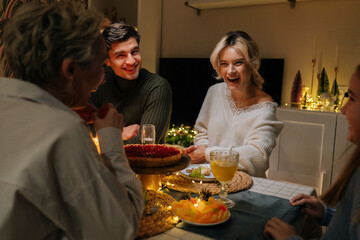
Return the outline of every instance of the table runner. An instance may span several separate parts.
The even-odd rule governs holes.
[[[241,239],[252,240],[265,239],[263,232],[265,223],[271,218],[275,216],[290,224],[294,224],[300,213],[300,207],[292,207],[289,202],[289,200],[272,196],[262,194],[249,191],[244,191],[228,195],[228,197],[236,202],[235,207],[230,209],[231,217],[226,223],[208,227],[203,227],[195,226],[181,222],[175,227],[191,232],[215,239],[224,239],[228,240],[235,239]],[[168,193],[178,200],[182,194],[172,190],[164,190],[164,192]]]

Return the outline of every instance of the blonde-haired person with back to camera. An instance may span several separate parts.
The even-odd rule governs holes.
[[[111,104],[104,116],[93,113],[92,117],[97,131],[102,155],[98,154],[86,123],[73,109],[81,109],[87,104],[89,96],[105,79],[103,65],[106,59],[106,45],[100,33],[103,16],[92,9],[86,10],[81,4],[64,0],[47,4],[37,3],[24,3],[10,20],[4,31],[3,40],[5,54],[15,78],[0,78],[0,203],[0,239],[132,239],[136,236],[144,207],[141,183],[130,168],[122,146],[123,118]]]
[[[195,128],[197,134],[194,140],[195,146],[191,146],[184,151],[191,157],[192,163],[202,163],[209,160],[210,150],[227,149],[233,146],[232,150],[239,152],[239,167],[243,169],[253,176],[260,177],[265,177],[265,173],[269,166],[269,157],[275,145],[276,138],[280,132],[283,126],[282,122],[277,120],[275,113],[277,105],[269,95],[262,90],[263,80],[258,71],[260,64],[260,56],[258,47],[256,43],[246,32],[240,31],[234,31],[226,34],[219,42],[216,46],[211,55],[210,60],[214,69],[216,70],[218,79],[222,79],[225,82],[216,84],[209,88],[198,117],[196,121]]]
[[[322,225],[327,226],[326,231],[323,236],[323,239],[329,239],[340,240],[350,239],[355,240],[360,239],[360,65],[358,65],[355,72],[350,80],[348,91],[348,95],[349,99],[346,104],[341,110],[341,113],[345,115],[349,126],[348,131],[348,140],[356,145],[356,149],[352,156],[344,167],[341,173],[334,184],[319,199],[313,196],[309,196],[304,194],[299,195],[290,200],[290,204],[294,206],[304,205],[303,212],[318,219]],[[274,217],[265,224],[264,234],[268,236],[271,235],[275,240],[289,239],[301,239],[301,237],[297,236],[294,227]]]

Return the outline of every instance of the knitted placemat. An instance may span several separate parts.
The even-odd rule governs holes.
[[[176,175],[162,176],[162,184],[170,189],[182,192],[186,192],[199,193],[204,188],[209,190],[213,194],[218,194],[220,191],[220,186],[218,182],[200,182],[189,179],[180,175]],[[227,192],[230,193],[237,192],[243,190],[249,189],[253,185],[253,181],[251,177],[246,173],[242,171],[237,171],[233,179],[228,183]]]
[[[140,227],[139,232],[136,238],[139,239],[152,236],[163,232],[173,227],[177,224],[179,220],[173,212],[168,207],[171,206],[172,202],[177,201],[173,197],[167,194],[151,190],[147,190],[149,197],[149,201],[145,207],[143,215],[140,222]]]

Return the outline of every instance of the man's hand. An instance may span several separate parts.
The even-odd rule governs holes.
[[[325,212],[325,208],[318,198],[311,196],[303,194],[299,194],[290,200],[290,204],[293,206],[305,205],[306,207],[301,210],[302,212],[319,219],[323,219]]]
[[[122,137],[123,141],[128,140],[136,136],[139,132],[140,125],[136,124],[132,124],[134,125],[130,125],[123,128]]]
[[[291,236],[297,235],[297,234],[294,227],[290,225],[275,217],[274,217],[271,219],[265,224],[264,233],[266,237],[272,236],[275,240],[283,240]]]

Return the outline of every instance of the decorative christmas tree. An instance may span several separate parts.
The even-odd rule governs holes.
[[[329,80],[327,74],[325,70],[325,68],[323,68],[319,81],[317,95],[320,96],[322,92],[323,93],[325,92],[329,93]]]
[[[306,91],[305,93],[302,100],[301,104],[305,109],[307,107],[308,103],[307,102],[308,94]]]
[[[337,82],[337,79],[335,78],[331,88],[331,90],[330,94],[335,97],[336,97],[335,101],[334,102],[335,105],[339,105],[339,95],[340,93]]]
[[[301,103],[302,91],[302,80],[300,72],[300,70],[299,69],[293,81],[291,92],[291,105],[294,106],[299,107],[300,103]]]

